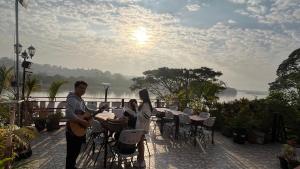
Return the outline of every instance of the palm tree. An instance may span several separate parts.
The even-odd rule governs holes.
[[[49,99],[50,101],[54,101],[55,98],[58,92],[58,91],[63,84],[67,83],[67,81],[62,80],[58,80],[53,82],[52,83],[49,88],[48,91]]]
[[[26,101],[28,101],[29,98],[31,93],[35,91],[38,91],[41,87],[41,86],[38,79],[36,78],[38,77],[34,77],[32,78],[27,80],[25,84],[26,97]]]
[[[13,67],[11,67],[7,68],[6,66],[2,65],[0,68],[0,96],[3,90],[8,88],[10,85],[10,81],[12,77],[12,73]]]

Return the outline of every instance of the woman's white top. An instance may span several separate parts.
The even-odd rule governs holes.
[[[148,103],[144,103],[141,109],[142,110],[139,110],[137,114],[136,129],[141,129],[145,130],[146,133],[150,132],[149,131],[150,125],[151,109]]]

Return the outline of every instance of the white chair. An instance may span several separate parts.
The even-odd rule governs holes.
[[[183,113],[186,113],[184,114],[191,116],[189,115],[193,115],[193,109],[189,108],[185,108],[183,111]]]
[[[96,110],[97,108],[97,102],[95,102],[89,101],[88,103],[87,101],[87,106],[89,109]]]
[[[169,109],[172,110],[176,110],[177,111],[178,110],[178,106],[174,105],[170,106],[169,105]]]
[[[190,127],[191,122],[190,117],[186,114],[179,114],[179,127],[180,125],[179,132],[182,133],[183,133],[184,138],[187,138],[187,133],[189,133],[191,129],[191,125]]]
[[[118,140],[114,147],[112,147],[113,156],[112,161],[110,167],[111,169],[113,161],[117,158],[118,158],[118,164],[120,167],[122,161],[126,160],[129,158],[131,158],[131,163],[133,163],[133,157],[137,155],[137,150],[136,152],[137,145],[140,141],[142,137],[145,133],[145,131],[141,129],[132,129],[128,130],[122,130],[121,132]],[[132,152],[128,153],[129,152],[124,152],[123,150],[131,146],[135,149]]]
[[[91,125],[91,126],[87,131],[87,140],[88,140],[85,146],[82,154],[80,159],[84,159],[85,157],[85,161],[88,165],[89,163],[89,162],[93,157],[95,153],[95,150],[98,149],[98,153],[95,160],[94,164],[94,166],[99,156],[99,154],[102,149],[104,145],[104,133],[105,131],[100,122],[96,120],[92,120]],[[90,156],[90,160],[89,158]]]
[[[213,128],[216,120],[216,117],[209,117],[208,119],[203,122],[203,128],[202,130],[203,134],[202,141],[205,145],[206,147],[207,142],[211,139],[213,138],[211,137],[213,133],[211,132],[213,132]]]
[[[175,127],[174,118],[174,114],[173,116],[172,112],[168,111],[165,112],[165,117],[163,117],[163,119],[164,127],[168,130],[170,135],[174,134],[173,133],[173,128]]]
[[[158,112],[156,109],[153,109],[152,113],[151,111],[151,115],[150,119],[154,126],[153,127],[153,133],[156,134],[157,123],[161,122],[162,119],[156,116]]]
[[[206,112],[200,112],[199,116],[203,118],[209,118],[210,117],[210,113]]]

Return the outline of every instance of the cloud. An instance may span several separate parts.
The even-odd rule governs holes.
[[[200,5],[196,4],[190,4],[186,6],[187,9],[192,12],[197,11],[200,9]]]
[[[229,19],[228,22],[230,24],[235,24],[237,22],[235,20]]]
[[[300,1],[296,0],[274,0],[270,1],[262,0],[245,0],[245,9],[237,9],[236,12],[250,17],[253,18],[257,19],[258,22],[266,24],[283,24],[300,23],[300,10],[299,12]],[[229,0],[232,1],[236,1],[234,0]]]
[[[246,3],[246,0],[227,0],[233,3],[242,4]]]
[[[234,87],[251,89],[266,89],[268,83],[274,79],[277,66],[290,52],[298,47],[300,32],[283,26],[283,33],[272,29],[244,28],[239,27],[240,20],[229,16],[229,19],[215,23],[210,27],[195,27],[182,25],[180,20],[175,12],[163,12],[140,5],[147,1],[129,0],[89,1],[77,0],[72,1],[52,0],[37,0],[30,2],[28,9],[20,8],[20,29],[21,43],[25,46],[32,44],[36,47],[37,53],[34,62],[61,65],[73,68],[95,68],[139,76],[143,71],[164,66],[173,67],[189,67],[194,68],[202,66],[207,66],[223,72],[224,78],[229,85]],[[14,19],[12,0],[4,0],[5,4],[0,2],[0,28],[0,44],[12,43]],[[260,21],[276,22],[266,16],[273,12],[286,9],[278,2],[272,5],[272,11],[260,1],[240,1],[236,3],[241,3],[246,6],[235,11],[256,18]],[[140,27],[145,27],[149,38],[147,44],[141,46],[132,36],[133,32]],[[177,2],[176,8],[202,12],[202,8],[194,2],[188,4]],[[149,4],[163,3],[168,1],[148,0]],[[1,47],[0,55],[9,54],[1,51],[10,51],[11,49]],[[293,9],[291,15],[297,16],[299,11]],[[167,10],[171,9],[176,11],[174,6]]]

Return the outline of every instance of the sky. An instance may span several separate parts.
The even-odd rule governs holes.
[[[121,73],[125,75],[141,76],[143,71],[164,67],[179,68],[197,68],[205,66],[224,73],[221,78],[229,87],[252,90],[268,90],[268,84],[276,78],[276,70],[279,64],[293,51],[299,47],[300,37],[300,0],[294,0],[104,0],[30,0],[27,8],[20,7],[20,43],[25,47],[32,45],[36,48],[36,54],[31,62],[56,65],[72,68],[96,68],[104,71],[108,70],[115,73]],[[15,34],[14,21],[14,2],[10,0],[0,0],[0,57],[14,58],[13,47]]]

